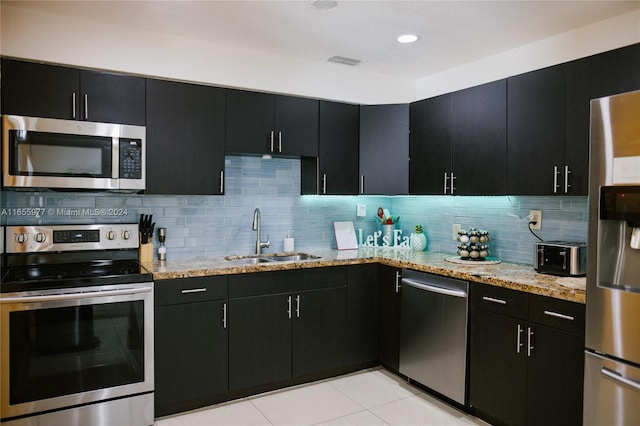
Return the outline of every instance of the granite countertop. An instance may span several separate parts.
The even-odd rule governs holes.
[[[234,274],[269,271],[274,271],[370,263],[378,263],[399,268],[407,268],[470,281],[507,288],[585,304],[585,278],[564,278],[537,273],[532,266],[502,262],[498,263],[480,262],[453,263],[459,259],[449,254],[434,252],[417,252],[380,248],[362,248],[358,250],[339,251],[335,250],[313,250],[308,252],[321,258],[298,261],[260,263],[253,265],[238,264],[220,257],[201,257],[185,259],[169,259],[161,264],[157,262],[143,264],[147,269],[151,270],[156,281],[179,278]]]

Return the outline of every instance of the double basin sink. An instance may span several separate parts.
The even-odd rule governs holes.
[[[302,261],[307,260],[318,259],[321,257],[306,253],[283,253],[279,254],[265,254],[241,256],[228,256],[224,259],[239,265],[254,265],[266,263],[297,261]]]

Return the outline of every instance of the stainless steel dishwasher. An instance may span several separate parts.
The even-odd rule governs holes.
[[[429,388],[462,405],[466,405],[467,328],[468,306],[468,282],[417,271],[406,269],[402,271],[400,349],[399,368],[400,372],[409,378]]]

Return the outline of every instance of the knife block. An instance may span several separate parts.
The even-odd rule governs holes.
[[[153,261],[153,256],[154,246],[152,242],[151,242],[144,244],[140,243],[139,250],[139,261],[143,263],[146,262],[152,263]]]

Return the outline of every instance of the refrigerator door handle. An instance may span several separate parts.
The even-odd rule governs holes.
[[[605,377],[611,380],[628,386],[635,390],[640,392],[640,382],[627,378],[616,372],[603,366],[601,370],[601,374]]]

